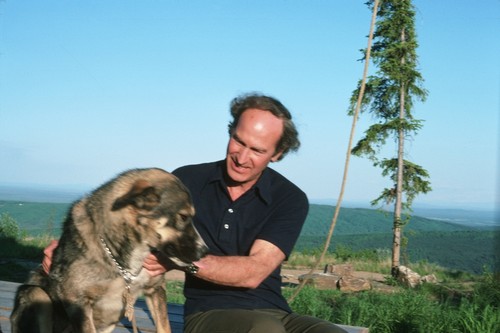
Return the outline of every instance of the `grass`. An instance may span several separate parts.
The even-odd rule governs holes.
[[[167,281],[167,296],[168,302],[173,303],[184,304],[185,302],[185,298],[183,294],[184,283],[181,281]]]
[[[414,289],[401,288],[397,291],[389,294],[372,290],[365,292],[346,294],[336,290],[317,290],[307,285],[294,300],[291,305],[293,310],[299,313],[310,315],[334,322],[348,325],[368,327],[371,333],[413,332],[474,333],[500,333],[500,285],[498,277],[486,271],[481,275],[476,275],[466,272],[451,270],[426,261],[421,261],[407,265],[422,276],[433,274],[441,281],[437,285],[426,284]],[[389,252],[378,250],[365,250],[356,252],[340,247],[339,251],[328,254],[318,268],[322,269],[326,264],[335,264],[350,263],[355,270],[373,272],[390,275],[391,261]],[[311,267],[319,259],[319,251],[294,252],[285,265],[289,268]],[[293,288],[288,287],[283,290],[286,299],[293,294]]]
[[[499,298],[492,300],[489,295],[499,293],[498,283],[494,283],[486,276],[483,281],[479,282],[471,295],[462,297],[458,300],[446,298],[436,298],[432,289],[421,288],[413,289],[402,289],[398,292],[389,294],[373,291],[364,292],[353,294],[345,294],[335,290],[317,290],[311,287],[305,287],[295,299],[291,305],[295,312],[319,317],[334,322],[350,325],[368,327],[371,333],[414,332],[446,332],[495,333],[500,332],[500,323]],[[288,288],[283,291],[287,297],[294,291]],[[488,286],[481,293],[478,286]]]

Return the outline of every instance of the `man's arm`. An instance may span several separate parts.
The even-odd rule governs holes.
[[[258,239],[253,243],[249,256],[220,256],[208,255],[195,263],[199,268],[196,276],[200,278],[217,284],[237,287],[252,288],[256,288],[282,263],[285,258],[285,254],[276,246],[268,241]],[[152,254],[145,259],[144,267],[152,276],[164,273],[167,268],[163,266],[159,260]]]
[[[217,284],[237,287],[252,288],[256,288],[282,263],[285,258],[285,254],[276,246],[268,241],[257,239],[252,246],[249,256],[217,256],[209,255],[194,263],[200,268],[196,275],[200,278]]]

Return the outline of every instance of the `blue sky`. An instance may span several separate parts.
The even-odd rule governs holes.
[[[123,170],[138,167],[160,167],[170,171],[182,165],[216,160],[224,157],[227,139],[228,105],[232,98],[242,93],[256,91],[276,96],[292,111],[301,135],[302,147],[299,152],[272,166],[302,188],[311,200],[328,199],[334,204],[340,187],[352,119],[346,114],[350,96],[362,74],[361,49],[366,46],[371,14],[363,0],[259,1],[123,1],[41,1],[7,0],[0,3],[0,185],[33,185],[50,188],[92,189]],[[498,199],[499,85],[499,62],[500,0],[463,1],[420,1],[415,1],[420,70],[429,94],[427,102],[415,104],[414,115],[425,122],[418,135],[407,143],[407,158],[427,169],[431,176],[433,191],[418,198],[416,203],[441,207],[492,208]],[[353,156],[344,201],[368,204],[389,184],[367,160]],[[370,115],[363,114],[356,130],[358,140],[372,120]]]

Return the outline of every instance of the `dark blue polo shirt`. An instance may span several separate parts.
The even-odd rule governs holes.
[[[225,161],[180,167],[173,172],[190,190],[196,211],[194,222],[197,229],[213,255],[228,255],[245,256],[249,254],[253,242],[258,238],[275,244],[288,257],[299,235],[307,214],[309,205],[305,193],[279,173],[270,168],[265,170],[253,188],[233,202],[229,195],[224,181]],[[186,274],[185,291],[186,300],[185,307],[185,315],[213,309],[253,309],[257,308],[280,309],[290,312],[290,308],[281,293],[281,285],[280,266],[257,288],[251,289],[222,286],[205,281],[191,275]]]

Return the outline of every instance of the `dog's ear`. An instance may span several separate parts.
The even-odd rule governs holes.
[[[157,193],[154,187],[148,181],[144,180],[139,180],[134,183],[129,192],[115,201],[112,207],[112,210],[115,211],[123,208],[127,206],[131,205],[137,208],[145,210],[151,210],[158,205],[160,201],[160,197]]]

